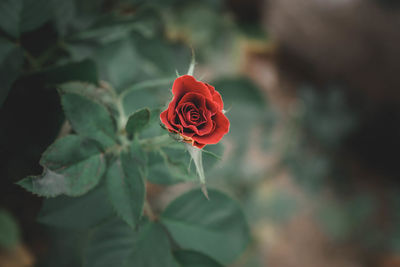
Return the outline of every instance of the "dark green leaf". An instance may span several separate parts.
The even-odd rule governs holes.
[[[23,1],[21,0],[4,0],[0,2],[0,28],[6,32],[14,37],[18,37],[20,32],[20,14],[22,13],[23,5]]]
[[[172,256],[171,249],[167,234],[158,223],[154,223],[146,222],[140,225],[138,231],[134,230],[120,220],[113,220],[101,226],[94,231],[91,239],[88,244],[86,254],[84,267],[105,267],[114,266],[127,267],[131,266],[156,267],[178,267]]]
[[[209,188],[209,201],[205,198],[199,190],[193,190],[179,197],[168,206],[161,217],[161,221],[168,229],[173,239],[177,242],[178,246],[184,249],[193,250],[207,255],[224,264],[228,264],[238,257],[240,253],[244,250],[249,240],[249,230],[244,215],[235,201],[218,191]]]
[[[2,64],[6,57],[13,49],[17,48],[16,44],[2,37],[0,37],[0,64]]]
[[[127,131],[129,135],[134,135],[141,131],[149,122],[150,120],[150,111],[148,108],[144,108],[137,111],[130,116],[126,125],[126,131]]]
[[[131,227],[116,218],[110,221],[101,225],[94,230],[88,243],[85,253],[85,258],[83,266],[88,267],[108,267],[113,266],[118,267],[122,267],[133,250],[137,234]]]
[[[67,32],[68,28],[69,25],[74,21],[76,13],[76,5],[75,1],[56,0],[52,0],[53,11],[55,24],[59,33],[61,36],[65,36]]]
[[[128,40],[121,41],[115,42],[101,48],[101,49],[96,56],[96,61],[100,66],[104,67],[99,69],[103,79],[108,81],[112,84],[114,88],[120,89],[128,85],[133,82],[140,72],[142,66],[140,66],[138,59],[139,56]]]
[[[3,248],[8,249],[13,248],[19,243],[20,235],[19,228],[16,222],[9,212],[5,210],[0,209],[0,248]]]
[[[53,14],[52,9],[52,5],[51,1],[47,0],[16,0],[18,1],[22,1],[23,5],[22,13],[20,15],[20,32],[22,33],[34,30],[42,25],[46,22],[50,20]]]
[[[72,229],[68,229],[52,227],[46,227],[46,243],[47,247],[46,252],[46,256],[41,259],[40,264],[41,267],[82,267],[82,257],[83,251],[86,247],[89,236],[90,231],[72,231]]]
[[[22,33],[33,30],[39,27],[51,18],[52,14],[52,6],[50,1],[46,0],[2,0],[0,3],[0,27],[7,33],[16,38]]]
[[[119,160],[116,160],[110,167],[107,174],[107,185],[109,197],[118,215],[128,224],[133,228],[137,223],[142,215],[145,198],[145,185],[140,168],[140,163],[131,156],[133,155],[126,153],[122,153]]]
[[[221,265],[214,260],[203,254],[193,251],[177,250],[179,251],[174,252],[174,256],[177,261],[180,265],[182,267],[222,267],[222,265]]]
[[[96,102],[77,94],[69,93],[62,95],[62,103],[65,113],[73,128],[78,134],[97,140],[102,144],[104,148],[111,146],[115,143],[115,133],[116,131],[115,126],[110,114],[105,107]]]
[[[31,192],[42,196],[51,197],[57,196],[63,194],[70,196],[78,196],[87,192],[98,184],[105,170],[105,162],[104,157],[98,148],[98,143],[79,136],[71,135],[58,140],[46,150],[42,157],[41,162],[45,169],[42,175],[38,177],[28,177],[18,182],[22,187]]]
[[[162,227],[162,226],[157,223],[148,223],[142,227],[139,233],[137,242],[135,244],[134,250],[133,252],[124,266],[135,266],[158,267],[162,266],[169,267],[178,267],[178,266],[173,258],[171,251],[171,246],[167,234]]]
[[[21,49],[15,44],[5,39],[0,37],[0,107],[1,107],[7,96],[10,89],[22,70],[23,60],[23,53]]]
[[[38,217],[38,222],[48,225],[62,228],[73,229],[87,229],[96,225],[112,215],[113,211],[110,203],[107,198],[105,186],[100,186],[82,196],[74,198],[64,196],[60,196],[52,199],[45,199],[41,210]],[[102,208],[95,208],[100,207]]]
[[[56,85],[67,82],[72,81],[78,81],[87,82],[95,84],[99,83],[98,82],[98,76],[96,66],[92,60],[87,59],[79,62],[70,63],[60,66],[50,68],[43,71],[39,73],[39,76],[48,84],[52,85]]]

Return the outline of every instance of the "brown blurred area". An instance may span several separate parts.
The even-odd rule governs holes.
[[[255,17],[259,16],[265,31],[269,33],[270,41],[262,47],[249,44],[246,48],[246,60],[241,69],[265,91],[275,110],[285,117],[296,102],[297,89],[304,84],[312,85],[315,90],[324,90],[324,85],[334,83],[346,85],[340,88],[345,94],[350,106],[355,107],[361,111],[360,125],[346,140],[341,150],[340,155],[352,170],[352,177],[360,191],[364,191],[375,196],[379,204],[375,215],[376,227],[384,232],[392,215],[388,209],[385,190],[389,187],[398,187],[398,174],[397,152],[400,148],[399,136],[400,80],[400,11],[374,1],[358,0],[269,0],[264,2],[258,1],[242,1],[244,10],[251,10],[248,6],[252,3]],[[287,171],[283,170],[273,179],[266,179],[257,191],[262,196],[273,190],[290,192],[300,207],[289,221],[279,225],[267,221],[259,223],[254,232],[265,266],[288,267],[306,266],[311,267],[351,267],[364,266],[393,267],[400,266],[400,256],[392,252],[367,249],[355,239],[337,243],[326,235],[312,216],[315,199],[294,182]],[[329,198],[339,197],[327,190],[324,194]],[[240,1],[231,1],[237,11]]]

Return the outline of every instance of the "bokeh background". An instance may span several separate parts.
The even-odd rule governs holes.
[[[398,161],[400,148],[400,3],[394,0],[106,0],[0,0],[0,267],[53,266],[56,259],[62,258],[64,266],[78,266],[67,240],[53,244],[54,233],[36,221],[43,201],[18,187],[15,182],[28,175],[41,173],[40,155],[65,129],[63,114],[55,85],[67,81],[84,79],[90,81],[97,77],[119,89],[155,79],[171,79],[187,71],[193,49],[196,55],[195,77],[213,85],[221,92],[231,124],[230,133],[224,138],[223,145],[210,149],[223,157],[215,166],[207,169],[208,185],[228,192],[240,202],[251,227],[252,240],[244,254],[231,266],[256,267],[262,266],[283,267],[400,267],[400,174]],[[159,106],[169,100],[169,88],[163,84],[128,97],[125,104],[135,110],[143,106]],[[192,186],[191,182],[172,186],[148,185],[149,195],[160,208],[187,187]],[[11,250],[6,246],[16,243],[17,247]]]

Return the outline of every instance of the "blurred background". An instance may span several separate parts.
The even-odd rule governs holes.
[[[400,174],[398,161],[400,148],[400,2],[395,0],[143,0],[0,0],[0,267],[57,266],[52,259],[63,259],[63,266],[79,266],[73,258],[68,240],[50,245],[56,234],[36,221],[43,201],[18,187],[15,182],[28,175],[41,173],[40,155],[63,130],[64,118],[55,84],[73,80],[93,81],[98,78],[111,84],[119,90],[138,83],[154,79],[170,79],[185,73],[190,62],[192,47],[196,54],[195,77],[215,86],[222,94],[232,129],[217,152],[223,159],[207,171],[208,184],[231,193],[241,204],[251,227],[252,242],[233,266],[312,267],[400,267]],[[155,86],[127,98],[126,106],[132,110],[145,106],[161,106],[169,100],[169,87]],[[180,183],[172,186],[148,185],[149,195],[161,207],[188,185]]]

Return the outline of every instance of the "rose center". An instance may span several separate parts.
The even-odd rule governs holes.
[[[200,114],[197,112],[199,111],[191,110],[188,115],[188,117],[189,121],[196,122],[198,122],[200,119]]]

